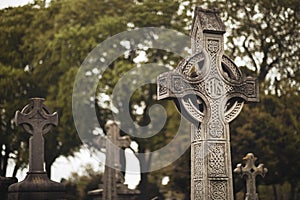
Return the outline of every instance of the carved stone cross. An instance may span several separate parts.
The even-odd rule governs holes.
[[[13,200],[58,200],[56,199],[65,200],[65,190],[64,185],[53,181],[48,178],[47,174],[44,169],[44,141],[43,134],[47,133],[53,126],[57,126],[58,122],[58,115],[55,111],[52,115],[49,110],[43,103],[44,99],[40,98],[32,98],[30,104],[24,107],[21,112],[17,111],[15,117],[15,121],[16,125],[20,125],[24,128],[26,132],[30,133],[31,135],[29,143],[29,170],[24,180],[18,183],[9,186],[8,191],[8,199]]]
[[[233,200],[232,171],[231,163],[230,142],[229,124],[240,112],[245,102],[256,102],[259,100],[258,95],[258,84],[256,79],[248,77],[244,78],[236,65],[224,53],[224,42],[223,35],[225,32],[225,27],[215,10],[204,10],[196,7],[191,33],[192,41],[192,55],[180,62],[176,70],[161,74],[158,78],[158,99],[170,98],[174,99],[179,110],[188,120],[192,122],[191,161],[191,199],[194,200]]]
[[[17,111],[15,117],[15,121],[16,125],[22,125],[25,130],[32,135],[29,142],[29,172],[44,172],[44,143],[43,134],[47,133],[53,126],[57,126],[58,122],[58,117],[57,113],[50,114],[49,110],[43,103],[44,99],[40,98],[32,98],[31,103],[24,107],[22,111]]]
[[[130,136],[126,136],[120,137],[120,133],[119,123],[115,121],[108,121],[105,126],[106,132],[107,132],[106,149],[106,161],[104,177],[104,184],[102,200],[118,200],[117,188],[117,184],[119,183],[123,184],[124,183],[124,179],[120,171],[120,152],[119,147],[129,147],[131,142]]]
[[[246,163],[244,167],[243,168],[242,164],[237,164],[237,166],[234,171],[236,173],[241,175],[242,176],[246,175],[246,191],[247,191],[245,200],[258,200],[258,195],[256,192],[256,177],[257,175],[261,175],[263,178],[268,171],[267,167],[266,169],[263,164],[259,164],[257,168],[255,165],[255,162],[257,159],[254,155],[253,153],[249,153],[242,159],[246,161]]]

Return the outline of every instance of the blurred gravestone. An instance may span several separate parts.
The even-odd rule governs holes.
[[[242,176],[242,177],[245,176],[246,178],[246,191],[245,200],[258,200],[258,195],[256,191],[256,177],[257,175],[261,175],[263,178],[269,169],[265,168],[263,164],[259,164],[257,168],[255,165],[255,162],[257,159],[254,155],[253,153],[249,153],[242,159],[246,161],[245,165],[243,168],[242,164],[237,164],[237,166],[234,171],[236,173]]]
[[[135,199],[140,192],[137,190],[132,190],[128,189],[127,185],[124,184],[124,178],[121,172],[120,157],[120,148],[126,148],[130,146],[131,141],[129,136],[120,137],[120,123],[116,121],[108,121],[105,126],[107,134],[106,139],[106,158],[105,169],[103,179],[103,189],[93,190],[95,191],[89,191],[89,195],[95,200],[131,200]]]

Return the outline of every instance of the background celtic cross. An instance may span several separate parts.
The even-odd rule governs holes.
[[[47,133],[53,126],[57,126],[58,122],[58,115],[56,112],[51,115],[49,110],[43,103],[44,99],[40,98],[32,98],[30,104],[24,107],[21,112],[17,110],[15,117],[15,121],[16,125],[21,125],[26,131],[32,135],[29,142],[29,172],[44,172],[44,143],[43,134]]]
[[[191,164],[192,168],[191,173],[192,184],[191,189],[191,199],[216,199],[233,200],[232,172],[231,165],[229,123],[241,112],[244,102],[258,102],[258,84],[256,80],[250,77],[244,78],[238,68],[228,57],[224,55],[224,44],[223,35],[225,32],[225,27],[215,10],[204,10],[196,7],[191,34],[193,54],[179,63],[178,67],[173,71],[161,74],[158,78],[158,99],[173,98],[179,110],[192,124]],[[200,169],[203,173],[198,173]]]
[[[110,120],[106,123],[105,128],[107,133],[106,148],[106,161],[104,177],[103,183],[104,182],[103,194],[102,199],[105,200],[116,200],[118,199],[117,188],[118,188],[117,184],[119,183],[123,184],[124,180],[123,176],[120,171],[120,151],[119,147],[125,147],[125,148],[130,146],[131,140],[129,136],[126,136],[120,137],[120,123],[116,121],[112,121]]]
[[[249,153],[242,159],[246,161],[246,163],[244,167],[243,168],[242,164],[237,164],[237,166],[234,170],[234,172],[242,176],[246,176],[246,191],[247,191],[245,200],[259,200],[258,195],[256,191],[256,176],[261,175],[263,178],[268,171],[268,169],[264,167],[264,164],[259,164],[256,168],[255,163],[255,162],[257,159],[254,155],[253,153]]]

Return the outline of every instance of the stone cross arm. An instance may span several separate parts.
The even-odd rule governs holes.
[[[235,97],[239,97],[248,102],[259,102],[259,94],[257,93],[259,85],[257,79],[251,77],[247,77],[239,81],[228,80],[219,78],[211,78],[205,81],[201,80],[191,81],[181,74],[176,71],[171,71],[159,75],[158,80],[158,100],[169,98],[182,98],[189,95],[194,95],[202,97],[209,96],[215,97],[224,96],[228,99]]]
[[[120,137],[120,123],[116,121],[115,121],[110,120],[106,123],[105,128],[107,132],[107,137],[112,143],[118,147],[129,147],[131,142],[131,140],[129,136],[124,136]]]
[[[249,153],[242,159],[246,161],[246,163],[244,167],[243,168],[242,164],[237,164],[237,166],[234,171],[236,173],[242,175],[240,176],[249,175],[253,175],[255,176],[260,175],[264,177],[265,175],[268,171],[268,169],[264,167],[264,164],[259,164],[256,168],[255,163],[255,162],[257,159],[254,155],[253,153]]]
[[[129,136],[121,136],[123,137],[119,137],[117,141],[117,145],[120,147],[125,147],[125,148],[130,146],[131,142],[131,140]]]

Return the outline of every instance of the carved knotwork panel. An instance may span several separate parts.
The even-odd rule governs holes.
[[[245,82],[237,86],[236,86],[233,88],[234,92],[239,93],[246,96],[247,97],[251,97],[256,98],[258,96],[256,88],[256,84],[255,81],[248,81],[246,82]]]
[[[167,81],[168,81],[166,77],[164,77],[160,78],[160,80],[159,85],[160,83],[159,91],[158,91],[160,95],[166,95],[168,91],[167,85]]]
[[[227,177],[226,156],[225,150],[226,152],[225,143],[209,143],[208,150],[208,176],[211,177]]]
[[[228,196],[227,191],[228,184],[227,181],[219,180],[211,180],[209,184],[209,199],[212,200],[228,200]]]
[[[202,136],[201,135],[201,126],[196,127],[196,126],[192,124],[191,126],[192,140],[192,141],[196,141],[199,140],[197,141],[201,140]]]
[[[202,178],[203,176],[203,151],[202,144],[200,143],[196,143],[198,144],[195,144],[193,148],[194,148],[194,153],[193,151],[194,157],[193,155],[194,169],[194,173],[195,177],[193,178]]]
[[[211,119],[208,123],[208,127],[209,137],[212,138],[223,138],[225,137],[224,132],[224,126],[220,119],[220,100],[213,100],[215,101],[211,101]]]
[[[223,126],[220,120],[216,119],[213,120],[208,123],[209,134],[211,138],[224,138],[224,135]]]
[[[198,121],[201,122],[203,121],[204,115],[199,109],[199,107],[199,105],[195,105],[191,102],[191,99],[187,98],[183,99],[182,98],[182,103],[186,110],[189,114],[191,116]],[[195,135],[197,137],[194,137],[195,141],[197,139],[201,139],[200,136],[201,138],[200,134],[200,130],[199,129],[199,134]],[[197,106],[198,106],[197,108],[196,106]]]
[[[208,39],[207,46],[207,48],[211,56],[215,55],[220,49],[219,42],[220,44],[219,40],[215,39]]]
[[[215,14],[216,13],[205,13],[201,12],[200,11],[199,16],[201,23],[202,29],[205,30],[219,31],[224,29],[224,27],[219,23],[218,19]]]
[[[203,181],[199,180],[195,180],[194,183],[194,188],[196,192],[195,193],[194,199],[199,200],[203,200],[204,198],[204,186]]]
[[[195,52],[200,52],[203,48],[203,36],[200,28],[198,27],[197,27],[195,39],[196,41],[195,40],[196,44],[194,45],[196,45]]]

